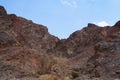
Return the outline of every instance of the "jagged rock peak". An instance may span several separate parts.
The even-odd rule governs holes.
[[[114,26],[120,27],[120,19]]]
[[[7,13],[4,7],[0,5],[0,16],[6,16],[7,14]]]
[[[88,23],[88,27],[98,27],[98,26],[92,23]]]

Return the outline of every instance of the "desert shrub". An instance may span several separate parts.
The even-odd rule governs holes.
[[[47,74],[51,72],[51,68],[55,63],[56,65],[56,62],[53,58],[53,56],[43,55],[38,56],[40,57],[40,64],[39,69],[40,67],[40,72],[38,73],[43,74]]]
[[[40,52],[29,49],[24,48],[24,51],[21,51],[21,54],[14,56],[16,57],[18,57],[16,58],[20,60],[17,60],[16,64],[19,65],[18,68],[20,65],[21,70],[19,70],[23,72],[22,76],[23,75],[26,76],[30,76],[39,77],[40,75],[49,74],[55,75],[61,78],[62,77],[66,77],[67,73],[68,73],[67,69],[68,69],[66,66],[66,59],[58,57],[56,57],[53,55],[42,53],[38,53]],[[22,60],[21,58],[22,56]],[[14,66],[14,63],[13,64]]]
[[[56,62],[53,66],[52,64],[51,70],[51,74],[53,74],[59,77],[60,80],[69,80],[68,77],[69,79],[69,75],[70,71],[67,65],[67,59],[65,58],[58,57],[54,57],[54,58]]]
[[[45,74],[46,75],[41,75],[39,78],[39,80],[58,80],[56,76],[55,75]]]
[[[79,77],[78,73],[74,71],[71,73],[72,78],[74,79],[78,77]]]
[[[44,55],[43,57],[43,54],[40,61],[41,63],[40,72],[39,73],[40,75],[49,74],[55,75],[63,80],[64,77],[68,76],[68,73],[69,71],[66,65],[66,59],[62,58],[58,57],[60,58],[54,56]]]
[[[92,78],[92,80],[105,80],[102,78]]]

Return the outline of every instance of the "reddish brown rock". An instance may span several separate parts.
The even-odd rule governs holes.
[[[3,6],[0,6],[0,17],[4,17],[7,16],[7,13]]]
[[[55,47],[57,40],[58,42],[58,38],[54,36],[49,34],[48,30],[45,26],[36,24],[29,20],[19,17],[18,17],[14,14],[8,14],[2,6],[0,6],[0,80],[6,80],[6,78],[10,78],[11,79],[10,77],[14,78],[20,78],[28,76],[32,76],[36,77],[37,75],[50,72],[50,68],[46,68],[51,66],[47,65],[55,62],[56,61],[52,59],[52,57],[45,55],[50,52]],[[52,60],[49,60],[50,59]],[[48,60],[50,61],[47,61]]]
[[[72,44],[74,46],[70,46],[73,50],[74,48],[73,54],[75,54],[77,55],[71,59],[70,60],[74,66],[72,66],[73,70],[75,68],[83,74],[85,73],[86,74],[90,75],[92,77],[103,77],[106,79],[104,80],[109,80],[120,79],[120,36],[119,22],[117,22],[115,26],[109,27],[111,26],[104,27],[100,27],[95,25],[89,24],[88,27],[84,28],[83,29],[72,34],[67,40],[66,45],[70,45]],[[77,54],[77,50],[74,49],[83,50]]]
[[[33,23],[33,22],[24,18],[16,16],[15,14],[8,14],[2,6],[0,6],[0,80],[6,80],[6,77],[11,77],[11,76],[15,78],[30,77],[31,76],[38,77],[38,75],[46,74],[50,74],[51,72],[51,65],[58,62],[53,58],[57,58],[54,56],[61,57],[59,58],[63,57],[68,60],[66,64],[70,70],[71,71],[76,71],[79,75],[88,75],[91,77],[101,77],[105,79],[106,80],[111,80],[120,79],[120,21],[119,21],[113,26],[100,27],[94,24],[90,23],[89,22],[88,26],[71,34],[69,38],[60,40],[56,37],[50,34],[49,34],[48,30],[45,26]],[[61,62],[63,61],[58,61]],[[61,71],[63,70],[58,70]]]

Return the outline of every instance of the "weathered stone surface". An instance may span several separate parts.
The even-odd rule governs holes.
[[[50,65],[52,65],[57,61],[53,59],[53,57],[48,56],[47,53],[49,53],[55,47],[56,43],[58,40],[58,38],[54,36],[49,34],[48,30],[45,26],[36,24],[29,20],[19,17],[18,17],[14,14],[8,14],[2,6],[0,6],[0,80],[6,80],[7,77],[8,79],[15,78],[20,78],[32,76],[35,77],[38,75],[50,72],[50,67],[53,67]]]
[[[7,13],[3,6],[0,6],[0,17],[4,17],[7,16]]]
[[[120,27],[120,21],[119,21],[113,26],[117,27]]]
[[[82,52],[81,52],[74,57],[69,61],[72,61],[74,66],[75,64],[76,66],[77,67],[73,66],[72,68],[77,68],[75,69],[79,71],[83,74],[88,74],[92,77],[101,77],[101,76],[105,78],[105,80],[114,80],[115,78],[120,79],[120,36],[119,22],[117,22],[115,26],[109,27],[104,27],[104,28],[89,24],[88,27],[85,28],[80,31],[78,31],[72,34],[69,39],[71,39],[67,42],[70,44],[71,43],[70,41],[76,45],[74,46],[75,47],[71,46],[76,49],[79,48],[79,50],[82,49]],[[73,53],[76,53],[77,49],[76,51],[73,51]],[[80,65],[81,63],[82,65],[82,66]],[[80,46],[75,46],[78,45]],[[92,49],[89,49],[90,48]],[[85,59],[82,59],[83,58]]]
[[[67,39],[63,39],[65,40],[58,41],[56,49],[58,54],[62,54],[62,56],[64,56],[68,57],[69,61],[68,65],[69,65],[70,68],[73,68],[71,69],[77,71],[81,74],[85,74],[88,75],[92,77],[104,77],[105,80],[110,80],[119,79],[120,77],[120,33],[119,22],[118,22],[113,26],[100,27],[93,24],[89,23],[87,27],[86,27],[81,30],[79,30],[70,35],[71,36]]]
[[[18,79],[23,80],[26,78],[39,78],[39,75],[49,74],[56,73],[56,75],[54,74],[55,76],[60,77],[61,75],[65,77],[69,75],[66,74],[72,71],[76,71],[79,75],[79,77],[72,80],[83,80],[79,78],[82,76],[80,75],[85,75],[91,77],[104,78],[104,80],[111,80],[120,79],[120,21],[119,21],[113,26],[100,27],[94,24],[90,23],[89,22],[88,26],[71,34],[69,38],[60,40],[60,39],[50,34],[49,34],[48,30],[45,26],[33,23],[33,22],[24,18],[16,16],[15,14],[8,14],[2,6],[0,6],[0,80],[4,80],[9,79],[16,80]],[[68,72],[64,68],[66,67],[65,66],[69,69]],[[66,60],[64,60],[60,58],[64,58]],[[53,66],[55,66],[54,68],[53,70]],[[62,64],[65,63],[64,65]],[[58,73],[63,73],[61,74]],[[94,79],[89,79],[92,80]]]

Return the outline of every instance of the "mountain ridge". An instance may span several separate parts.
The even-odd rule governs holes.
[[[87,80],[87,78],[83,75],[89,76],[89,80],[95,80],[92,78],[99,78],[103,80],[111,80],[120,79],[120,21],[118,21],[115,25],[111,26],[100,27],[94,24],[90,23],[85,27],[81,30],[76,31],[69,36],[69,38],[65,39],[58,39],[60,38],[54,36],[49,33],[47,27],[42,25],[36,24],[31,21],[21,17],[18,17],[14,14],[7,14],[6,9],[5,11],[4,7],[0,6],[0,80],[7,80],[5,79],[15,80],[19,79],[22,80],[26,80],[27,77],[28,79],[29,80],[41,80],[40,76],[42,76],[48,74],[53,75],[55,79],[48,79],[50,80],[59,80],[57,79],[64,80],[66,79],[71,80]],[[75,79],[73,76],[73,72],[74,72],[79,75]],[[69,79],[65,77],[69,77],[71,79]],[[42,79],[43,80],[48,80],[46,79]]]

